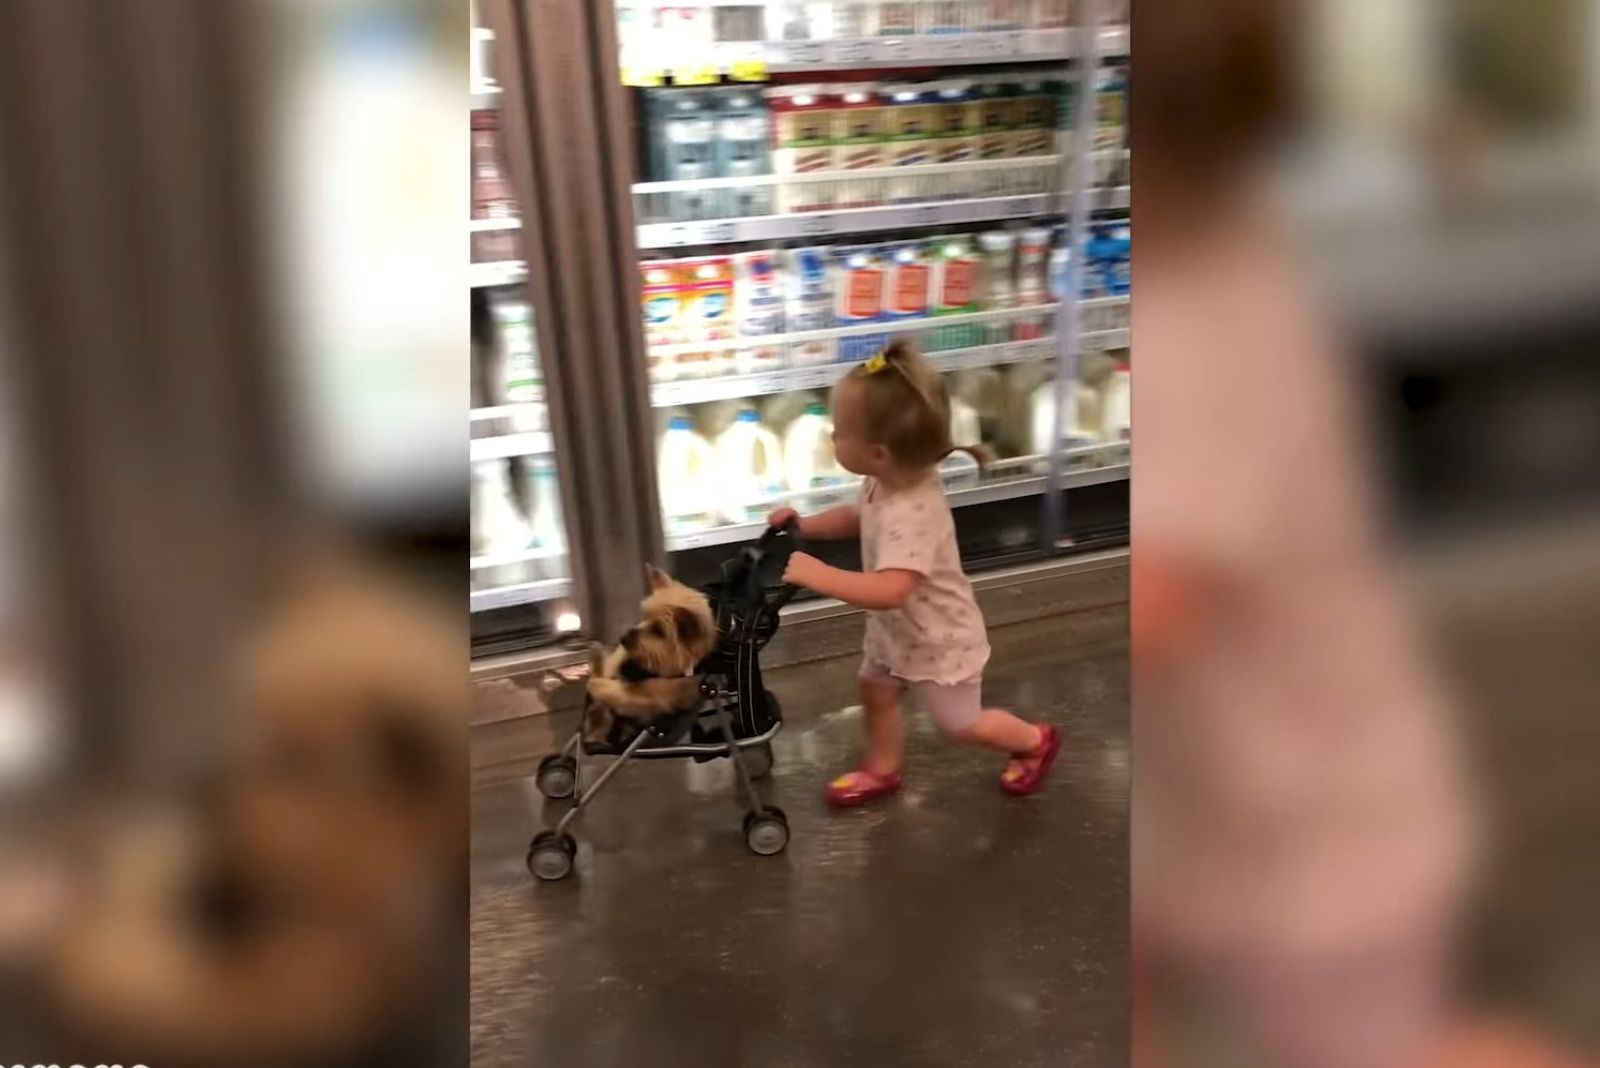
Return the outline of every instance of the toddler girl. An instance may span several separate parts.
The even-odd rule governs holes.
[[[839,465],[865,478],[857,502],[798,520],[806,538],[837,539],[860,535],[865,572],[843,571],[800,551],[792,555],[783,579],[869,611],[860,686],[867,727],[867,753],[858,768],[829,783],[825,796],[835,806],[854,806],[896,792],[901,786],[905,731],[900,707],[902,695],[910,689],[947,737],[1012,754],[1000,782],[1006,792],[1023,796],[1039,789],[1060,748],[1060,733],[1052,726],[1030,724],[1003,710],[981,706],[981,674],[990,654],[984,622],[962,569],[950,511],[936,465],[956,449],[949,439],[948,403],[939,374],[903,342],[896,342],[843,378],[835,392],[833,441]],[[768,520],[777,527],[799,517],[791,509],[779,509]]]

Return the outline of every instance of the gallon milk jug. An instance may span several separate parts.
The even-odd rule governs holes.
[[[733,424],[719,435],[716,442],[718,468],[722,477],[716,488],[717,498],[727,521],[734,523],[758,522],[770,511],[774,497],[782,492],[784,476],[780,443],[775,434],[761,424],[754,408],[746,408],[739,413]]]
[[[658,448],[658,484],[667,533],[681,533],[704,529],[714,524],[710,501],[718,482],[717,462],[711,445],[693,430],[688,417],[676,416],[671,419]]]
[[[783,450],[787,487],[796,492],[818,490],[822,492],[794,498],[791,503],[800,511],[813,510],[823,504],[830,495],[827,491],[843,485],[845,472],[838,465],[832,443],[833,424],[824,405],[813,402],[789,424],[783,440]]]
[[[471,491],[471,548],[474,555],[497,555],[513,553],[526,548],[532,539],[532,531],[514,501],[507,462],[503,460],[482,461],[473,465]]]
[[[950,414],[950,441],[958,445],[974,445],[982,440],[981,420],[977,409],[971,404],[959,397],[952,397],[949,402]]]
[[[1095,421],[1084,417],[1093,412],[1099,401],[1093,388],[1079,383],[1074,390],[1076,405],[1072,417],[1065,421],[1062,430],[1064,437],[1063,446],[1069,450],[1095,445],[1100,440],[1092,428]],[[1055,420],[1056,384],[1053,379],[1038,386],[1032,396],[1032,453],[1043,456],[1052,451],[1052,434]]]
[[[1102,417],[1103,438],[1109,442],[1129,441],[1131,437],[1131,371],[1129,363],[1119,363],[1107,381],[1104,391]]]

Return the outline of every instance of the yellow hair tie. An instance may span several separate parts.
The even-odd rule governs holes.
[[[889,363],[884,353],[880,352],[867,360],[864,365],[864,373],[870,375],[879,373],[889,368]]]

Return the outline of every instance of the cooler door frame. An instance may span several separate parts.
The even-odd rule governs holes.
[[[495,71],[500,84],[502,154],[521,207],[526,297],[535,312],[573,585],[583,635],[609,641],[637,619],[646,562],[661,563],[663,539],[655,481],[655,453],[644,351],[631,197],[632,147],[627,132],[612,5],[585,0],[478,0],[482,19],[494,33]]]

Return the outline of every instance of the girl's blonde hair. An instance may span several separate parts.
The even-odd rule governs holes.
[[[898,338],[880,353],[852,370],[846,377],[859,385],[865,413],[865,433],[869,441],[884,445],[897,463],[908,468],[933,467],[957,450],[968,453],[984,468],[993,457],[982,444],[956,445],[950,439],[950,406],[941,375],[921,356],[911,342]]]

